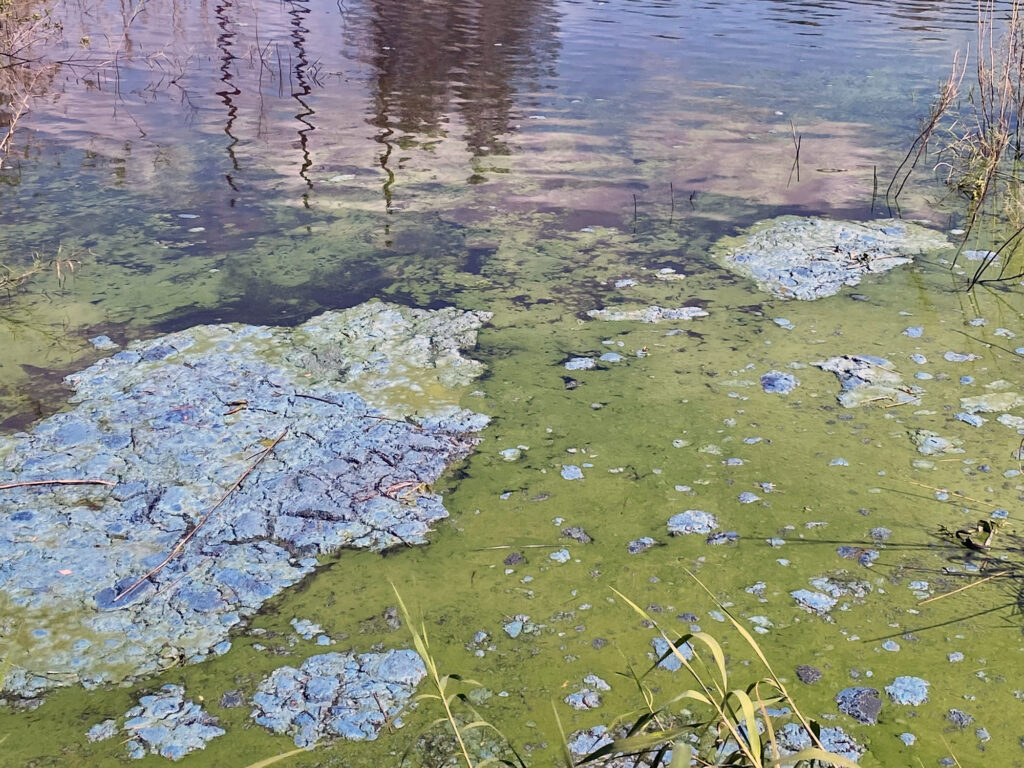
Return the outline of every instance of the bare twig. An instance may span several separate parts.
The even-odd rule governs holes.
[[[43,480],[23,481],[5,484],[0,484],[0,490],[5,490],[17,488],[33,486],[56,485],[94,485],[115,486],[117,483],[113,481],[97,479],[49,479]]]

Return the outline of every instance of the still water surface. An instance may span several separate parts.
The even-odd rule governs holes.
[[[865,286],[866,302],[844,296],[800,306],[776,302],[714,266],[706,254],[715,238],[784,212],[864,219],[889,212],[881,196],[957,51],[974,42],[978,10],[973,2],[883,2],[427,0],[78,2],[52,4],[63,30],[35,52],[57,64],[22,121],[0,177],[0,248],[12,268],[61,254],[81,262],[62,287],[48,272],[0,303],[0,427],[19,430],[62,406],[61,376],[98,358],[86,339],[103,332],[120,342],[215,320],[286,324],[375,297],[426,307],[453,304],[497,313],[477,352],[490,368],[483,408],[495,419],[478,453],[446,488],[453,519],[429,548],[390,558],[348,554],[260,620],[283,631],[292,615],[315,617],[359,650],[408,641],[363,624],[389,604],[388,578],[402,584],[432,623],[444,662],[499,691],[486,713],[535,750],[556,739],[547,704],[592,670],[609,679],[629,661],[642,666],[648,638],[620,605],[584,613],[530,647],[506,644],[481,660],[463,648],[479,628],[500,639],[502,618],[524,612],[544,619],[608,599],[608,585],[630,591],[637,600],[714,624],[677,567],[698,564],[723,598],[771,616],[780,629],[764,636],[766,650],[784,664],[813,663],[825,668],[827,685],[797,691],[813,714],[839,718],[872,752],[865,765],[934,765],[953,750],[966,764],[1020,764],[1019,622],[1008,607],[971,622],[959,617],[1015,599],[997,589],[919,617],[905,582],[938,574],[959,554],[935,534],[939,525],[961,526],[965,513],[937,502],[919,486],[963,483],[970,496],[1010,506],[1021,489],[1005,479],[1015,434],[941,424],[965,439],[965,463],[939,463],[921,478],[905,433],[956,406],[961,374],[1022,385],[1018,356],[992,349],[976,367],[943,364],[943,351],[964,346],[965,321],[978,316],[1024,335],[1019,295],[955,293],[943,266],[924,264]],[[926,411],[837,413],[831,377],[806,372],[806,396],[784,403],[742,383],[773,367],[845,353],[879,353],[903,364],[922,345],[899,334],[909,324],[926,324],[936,379]],[[35,713],[0,718],[21,763],[104,765],[118,761],[117,746],[84,744],[87,726],[129,708],[127,692],[60,693]],[[877,579],[872,603],[831,624],[795,612],[786,593],[827,569],[860,567],[836,560],[836,543],[861,542],[876,525],[894,529],[894,544],[867,578]],[[889,704],[879,726],[859,727],[835,713],[834,692],[870,674],[879,688],[900,673],[930,678],[933,704],[918,717]],[[666,517],[689,506],[723,508],[745,543],[728,551],[675,542],[638,561],[622,553],[629,538],[662,534]],[[580,313],[606,303],[681,305],[707,305],[712,317],[670,341],[657,329],[581,327]],[[547,542],[555,518],[586,526],[597,541],[557,573],[538,555],[527,587],[483,546]],[[604,333],[652,356],[567,391],[561,364],[570,354],[600,351]],[[214,700],[246,670],[272,667],[241,639],[225,659],[167,675]],[[231,735],[189,764],[241,765],[284,749],[285,742],[242,730],[245,713],[223,710]],[[904,213],[949,230],[962,214],[924,172],[901,200]],[[743,456],[752,466],[726,475],[710,446],[729,442],[749,434],[771,435],[772,449]],[[588,479],[569,495],[556,477],[567,451],[626,472]],[[635,704],[624,681],[615,684],[604,713],[562,713],[572,727],[594,725]],[[367,765],[407,744],[342,746],[324,751],[336,764]],[[736,494],[769,479],[786,493],[770,507],[736,510]],[[991,740],[944,720],[951,706],[971,710]],[[511,466],[496,457],[499,449],[530,444],[529,461]],[[815,539],[789,547],[787,571],[764,539]],[[775,597],[763,606],[744,589],[764,578]],[[672,284],[643,277],[668,266],[688,277]],[[610,289],[619,278],[639,278],[632,295]],[[616,642],[619,651],[594,648],[597,634]],[[915,731],[919,746],[906,748],[896,735]],[[797,325],[790,333],[770,322],[782,314]],[[849,460],[848,472],[828,468],[835,455]],[[886,637],[897,638],[903,652],[880,650]],[[955,650],[970,658],[957,668],[946,659]],[[828,520],[827,536],[805,525]],[[52,736],[28,738],[42,722]]]

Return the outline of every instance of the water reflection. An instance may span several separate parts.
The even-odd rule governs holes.
[[[302,163],[298,173],[310,190],[313,186],[312,181],[308,175],[308,171],[312,165],[312,161],[308,143],[308,134],[314,130],[314,124],[306,119],[314,115],[314,111],[304,99],[312,93],[310,82],[315,80],[315,72],[310,72],[310,65],[305,48],[308,29],[303,26],[303,17],[311,12],[301,0],[285,0],[291,20],[291,39],[296,55],[296,61],[289,69],[289,82],[292,98],[298,103],[300,110],[294,117],[302,126],[297,131],[298,143],[302,156]],[[303,203],[308,206],[308,195],[303,193]],[[295,82],[291,82],[291,76],[294,72]]]
[[[671,77],[677,93],[685,94],[702,82],[751,89],[741,97],[758,106],[784,89],[816,87],[812,83],[875,69],[902,70],[903,84],[921,88],[935,81],[937,69],[955,46],[968,40],[977,15],[974,2],[871,2],[766,0],[690,3],[644,0],[612,3],[589,0],[472,0],[423,2],[294,0],[240,4],[224,0],[212,6],[201,0],[140,5],[118,0],[60,0],[53,9],[64,30],[42,53],[51,61],[65,61],[62,79],[51,86],[51,99],[37,101],[29,126],[60,147],[76,146],[123,163],[125,184],[151,189],[155,156],[171,147],[184,188],[226,196],[234,205],[246,181],[251,196],[283,177],[287,191],[308,205],[321,168],[328,174],[378,171],[386,209],[392,209],[396,172],[416,171],[414,161],[394,158],[396,147],[433,153],[417,167],[422,174],[432,158],[450,181],[481,181],[494,176],[482,159],[517,154],[517,134],[549,130],[522,122],[575,98],[602,98],[623,106],[617,111],[589,109],[565,129],[584,140],[630,133],[638,118],[680,108],[677,101],[666,100],[657,77]],[[219,192],[211,188],[211,170],[222,180]],[[2,99],[11,104],[11,87]]]
[[[233,172],[237,173],[240,169],[234,147],[240,142],[231,131],[239,112],[232,98],[238,96],[242,93],[233,83],[233,64],[236,59],[231,50],[231,43],[237,34],[231,27],[226,11],[234,5],[229,1],[217,5],[215,11],[218,26],[221,31],[217,38],[217,47],[220,52],[221,60],[220,73],[224,88],[216,93],[221,99],[227,109],[227,118],[224,125],[224,132],[229,140],[226,149]],[[239,191],[234,181],[232,171],[223,176],[233,192]],[[234,206],[235,202],[233,197],[229,205]]]

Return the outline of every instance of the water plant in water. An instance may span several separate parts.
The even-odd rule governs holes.
[[[746,768],[763,768],[767,766],[828,764],[855,768],[856,762],[824,749],[819,724],[803,715],[754,638],[694,574],[686,573],[709,594],[767,671],[767,676],[741,687],[732,687],[722,645],[706,632],[691,632],[673,640],[649,613],[617,590],[612,590],[658,632],[667,649],[655,662],[648,674],[671,657],[690,674],[698,687],[673,694],[663,703],[655,706],[653,694],[640,678],[633,676],[644,699],[644,709],[621,716],[611,730],[623,732],[621,736],[605,743],[582,758],[576,765],[603,765],[609,758],[644,757],[652,768],[660,766],[742,766]],[[780,742],[780,729],[784,721],[795,722],[812,745],[796,750],[786,750]],[[682,704],[702,704],[703,714],[676,711]],[[621,723],[632,721],[623,731]]]
[[[52,272],[56,276],[58,287],[63,290],[69,278],[82,263],[81,253],[74,249],[69,253],[65,251],[63,246],[58,246],[57,253],[53,258],[45,259],[38,253],[33,254],[31,265],[16,268],[0,263],[0,292],[4,292],[9,297],[33,278],[38,275]]]
[[[45,92],[57,71],[58,65],[43,61],[31,54],[31,49],[60,27],[51,19],[47,9],[39,10],[37,0],[0,0],[0,115],[3,132],[0,136],[0,169],[2,169],[10,149],[16,126],[22,116],[26,113],[33,98]]]
[[[649,613],[613,587],[613,591],[659,633],[667,648],[643,676],[630,669],[630,675],[643,701],[641,708],[617,716],[609,728],[598,731],[616,736],[597,738],[589,751],[581,756],[571,748],[555,706],[552,714],[562,736],[562,761],[566,768],[586,766],[624,768],[629,765],[674,768],[713,766],[734,766],[738,768],[767,768],[771,766],[833,765],[839,768],[857,768],[856,761],[827,750],[822,743],[820,726],[801,712],[754,638],[692,573],[687,574],[709,594],[764,667],[768,675],[742,687],[732,687],[724,649],[716,639],[705,632],[692,632],[672,640]],[[424,661],[434,692],[421,694],[412,701],[439,701],[445,713],[426,727],[447,724],[457,746],[457,763],[468,768],[476,768],[493,763],[521,768],[527,765],[500,730],[477,714],[464,693],[454,690],[455,685],[480,685],[453,673],[442,675],[430,651],[425,624],[415,625],[398,589],[393,586],[402,616],[410,628],[415,648]],[[671,658],[689,672],[697,686],[674,694],[659,705],[644,678]],[[467,734],[478,729],[488,729],[497,734],[509,757],[490,755],[474,758]],[[810,746],[794,749],[783,746],[780,730],[788,721]],[[692,704],[702,705],[705,714],[695,715],[685,707]],[[469,721],[455,712],[457,704],[473,714]]]
[[[974,75],[964,101],[960,99],[971,52],[955,54],[950,77],[942,84],[922,128],[891,180],[886,196],[894,204],[920,159],[926,155],[932,138],[942,136],[934,167],[944,183],[966,200],[965,242],[983,218],[990,222],[986,229],[1012,231],[996,251],[986,251],[968,282],[968,291],[980,284],[1014,282],[1024,277],[1024,257],[1020,248],[1024,234],[1024,190],[1020,177],[1023,152],[1020,120],[1024,109],[1024,16],[1019,0],[1014,0],[1002,25],[997,18],[994,3],[979,0]],[[990,270],[998,265],[998,273],[992,276]]]
[[[415,649],[423,661],[433,692],[420,694],[413,698],[411,703],[422,701],[437,701],[442,705],[445,716],[430,723],[425,730],[439,724],[447,723],[457,744],[459,763],[469,768],[480,768],[486,764],[497,763],[502,765],[525,768],[523,760],[498,728],[480,717],[464,693],[455,689],[459,686],[480,686],[477,682],[452,673],[440,674],[437,662],[430,652],[428,635],[425,624],[421,622],[417,628],[398,589],[392,584],[403,619],[409,627]],[[497,734],[512,759],[490,756],[476,760],[469,753],[468,734],[479,729],[487,729]],[[472,719],[463,718],[455,709],[457,705],[472,715]]]

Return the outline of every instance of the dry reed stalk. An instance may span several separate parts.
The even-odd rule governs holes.
[[[115,486],[117,482],[98,479],[49,479],[45,480],[23,481],[4,484],[0,484],[0,490],[5,490],[24,487],[51,485],[94,485]]]
[[[268,457],[287,434],[288,430],[286,427],[268,447],[259,453],[256,461],[249,466],[201,519],[191,531],[179,541],[164,560],[114,597],[113,602],[117,602],[133,591],[144,582],[154,576],[182,552],[185,546],[208,521],[216,510],[239,488],[244,480]]]

